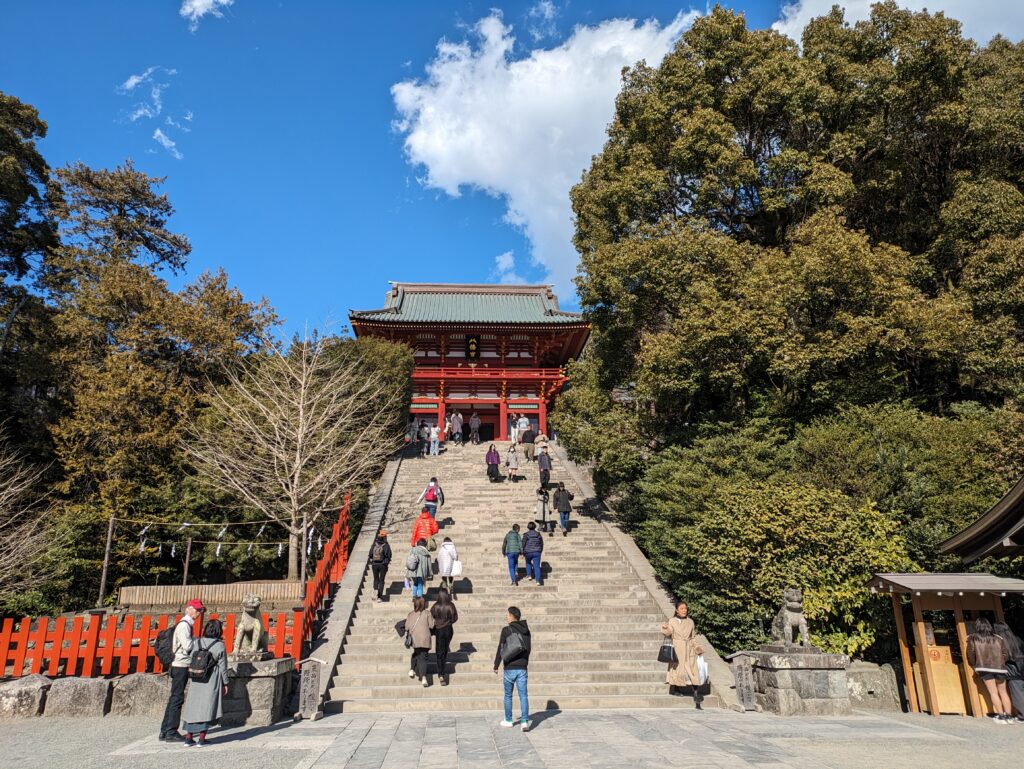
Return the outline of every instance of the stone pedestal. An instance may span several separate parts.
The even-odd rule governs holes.
[[[223,704],[222,726],[254,725],[259,726],[270,725],[292,714],[286,714],[286,707],[291,695],[292,677],[295,667],[294,660],[290,658],[263,660],[247,660],[229,656],[229,690]]]
[[[803,647],[766,646],[755,652],[744,652],[753,661],[757,703],[763,710],[781,715],[848,715],[851,709],[846,671],[850,661],[846,655],[826,654],[816,649]]]

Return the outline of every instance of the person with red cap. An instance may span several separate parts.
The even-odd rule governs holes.
[[[171,678],[171,688],[161,727],[159,739],[166,742],[178,742],[184,739],[178,731],[188,678],[188,672],[193,644],[194,624],[205,610],[203,603],[197,599],[192,599],[187,603],[184,616],[178,621],[173,637],[174,659],[168,671]]]

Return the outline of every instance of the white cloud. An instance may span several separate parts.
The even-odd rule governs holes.
[[[117,89],[120,93],[130,93],[139,85],[148,81],[152,75],[158,68],[157,66],[152,66],[140,73],[129,76]]]
[[[564,295],[572,295],[577,258],[572,242],[573,224],[569,190],[605,142],[607,125],[613,114],[615,97],[621,87],[621,69],[643,59],[656,66],[698,13],[681,14],[664,27],[656,21],[608,20],[594,26],[578,26],[569,38],[554,48],[532,50],[526,57],[513,58],[513,33],[496,10],[473,27],[475,40],[458,43],[441,40],[423,81],[407,80],[391,89],[399,117],[395,128],[405,134],[404,148],[409,162],[426,170],[422,183],[458,198],[463,187],[480,190],[506,201],[506,221],[521,229],[532,243],[531,259]]]
[[[507,251],[494,257],[495,267],[492,273],[492,278],[497,279],[500,283],[511,284],[517,284],[526,283],[525,279],[516,272],[515,258],[513,251]]]
[[[120,85],[115,88],[116,92],[127,95],[134,93],[137,88],[144,84],[149,84],[149,100],[137,103],[127,115],[127,119],[131,122],[158,117],[163,111],[163,92],[169,87],[170,83],[156,78],[164,76],[169,77],[177,75],[177,70],[156,65],[149,67],[141,73],[131,75]]]
[[[206,15],[210,15],[216,18],[223,18],[222,9],[232,5],[235,0],[183,0],[179,10],[179,15],[189,21],[189,30],[195,32],[198,28],[200,20]]]
[[[177,144],[158,127],[154,132],[152,138],[158,142],[171,156],[178,160],[183,159],[183,154],[177,148]]]
[[[540,0],[537,4],[530,8],[527,14],[529,22],[529,31],[535,43],[546,38],[554,36],[557,30],[555,22],[557,15],[557,10],[552,0]]]
[[[962,23],[964,34],[975,39],[980,44],[984,44],[997,34],[1001,34],[1013,40],[1020,40],[1024,35],[1024,4],[1018,0],[899,0],[899,6],[917,11],[927,8],[931,12],[942,12]],[[845,19],[850,23],[869,18],[870,8],[877,0],[798,0],[782,7],[780,20],[773,24],[773,28],[799,41],[805,26],[812,18],[827,14],[835,3],[845,7]]]

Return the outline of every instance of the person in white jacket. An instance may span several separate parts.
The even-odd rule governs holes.
[[[455,562],[458,561],[458,554],[454,543],[450,537],[445,537],[439,549],[436,557],[439,575],[442,579],[441,586],[447,589],[454,599],[455,594],[454,587],[454,577],[453,572]]]

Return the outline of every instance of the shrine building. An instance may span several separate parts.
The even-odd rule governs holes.
[[[557,298],[549,285],[431,284],[393,283],[382,309],[349,312],[349,319],[356,337],[373,336],[406,343],[414,350],[413,394],[410,417],[444,427],[446,415],[457,409],[467,421],[473,412],[479,413],[482,424],[480,434],[483,441],[508,440],[510,414],[526,414],[535,428],[547,433],[547,417],[559,392],[566,384],[565,365],[581,354],[591,328],[579,313],[560,311]]]

